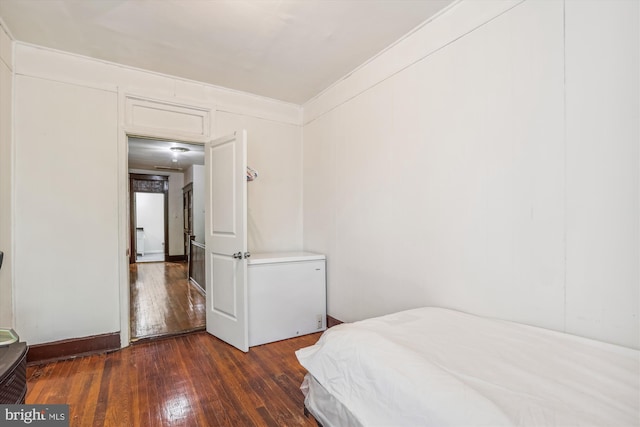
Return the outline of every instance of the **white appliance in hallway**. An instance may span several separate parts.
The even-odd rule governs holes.
[[[289,252],[287,253],[274,253],[252,254],[248,261],[248,329],[249,347],[307,334],[326,330],[326,276],[324,255],[306,252]]]

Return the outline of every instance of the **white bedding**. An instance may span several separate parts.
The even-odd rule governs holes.
[[[484,318],[441,308],[421,308],[354,323],[335,326],[324,333],[316,345],[296,351],[299,361],[330,397],[313,403],[313,395],[308,393],[305,404],[328,425],[399,426],[602,426],[620,427],[640,425],[640,351],[515,323]]]

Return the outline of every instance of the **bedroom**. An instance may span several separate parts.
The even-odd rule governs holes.
[[[303,249],[327,254],[328,315],[348,322],[417,306],[434,305],[536,325],[630,347],[639,348],[638,187],[638,2],[515,1],[511,2],[460,2],[301,106],[236,92],[18,42],[3,46],[1,205],[0,230],[6,263],[0,272],[0,323],[13,326],[32,344],[121,332],[119,289],[120,274],[118,167],[118,89],[123,88],[162,99],[183,99],[219,106],[215,115],[216,135],[244,126],[257,137],[249,142],[250,162],[265,176],[278,176],[273,186],[251,195],[259,239],[249,243],[252,251]],[[77,254],[85,240],[69,230],[76,226],[93,227],[94,221],[101,224],[94,234],[95,251]],[[88,134],[92,135],[92,150],[82,150]],[[276,204],[270,202],[278,193],[290,195]],[[41,203],[45,203],[48,222],[42,222]],[[7,83],[15,96],[13,104],[7,96]],[[5,124],[12,113],[13,135]],[[81,175],[91,176],[93,181],[77,182]],[[35,124],[46,119],[46,133]]]

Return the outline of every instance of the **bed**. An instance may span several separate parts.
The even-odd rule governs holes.
[[[338,325],[326,331],[315,345],[298,350],[295,355],[308,372],[301,387],[305,397],[305,407],[323,427],[340,426],[603,426],[619,427],[640,425],[640,351],[522,324],[485,318],[447,309],[429,307],[406,311],[353,323]]]

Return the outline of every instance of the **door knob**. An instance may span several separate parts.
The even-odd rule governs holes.
[[[233,258],[237,259],[241,259],[243,258],[242,253],[242,252],[237,252],[239,253],[235,253],[231,256],[233,256]]]
[[[244,256],[245,259],[250,257],[251,256],[250,252],[246,252],[245,251]]]

